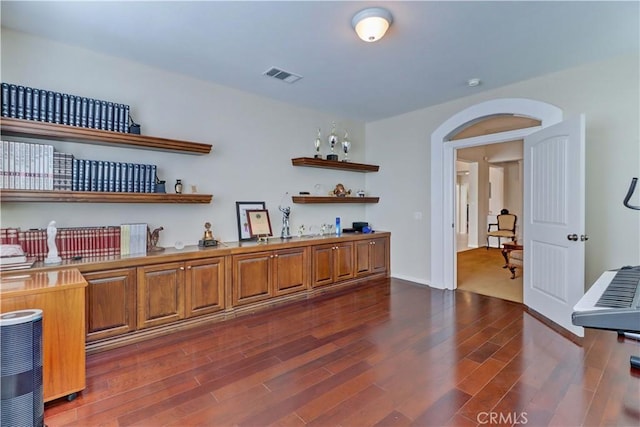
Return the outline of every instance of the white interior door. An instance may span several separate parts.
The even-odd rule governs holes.
[[[571,322],[572,309],[584,293],[584,241],[580,238],[585,235],[585,144],[584,140],[585,126],[584,115],[556,124],[525,137],[524,144],[524,213],[524,243],[525,267],[523,272],[524,304],[578,336],[584,336],[584,328],[575,326]]]

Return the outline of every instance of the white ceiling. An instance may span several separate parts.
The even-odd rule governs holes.
[[[370,121],[392,116],[570,67],[640,50],[640,1],[586,1],[496,1],[378,1],[164,1],[126,2],[60,1],[30,2],[1,0],[2,26],[140,62],[300,106],[326,111],[341,117]],[[375,43],[366,43],[357,38],[351,26],[352,15],[368,6],[384,6],[393,14],[394,21],[385,38]],[[303,76],[297,83],[290,84],[261,75],[272,65]],[[483,84],[473,88],[466,85],[468,78],[480,78]]]

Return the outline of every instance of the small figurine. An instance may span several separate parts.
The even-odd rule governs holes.
[[[52,221],[48,224],[47,231],[47,239],[48,253],[44,261],[45,264],[56,264],[62,261],[59,255],[55,240],[57,232],[56,221]]]
[[[351,190],[346,190],[343,184],[339,183],[339,185],[338,183],[333,191],[333,194],[338,197],[346,197],[346,196],[351,194]]]
[[[212,231],[210,222],[206,222],[205,225],[205,229],[203,238],[199,241],[198,246],[201,247],[208,247],[215,246],[219,243],[215,239]]]
[[[151,231],[147,225],[147,252],[155,252],[164,251],[165,248],[157,246],[159,239],[159,233],[165,228],[159,227]]]

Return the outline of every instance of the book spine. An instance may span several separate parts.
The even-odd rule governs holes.
[[[128,131],[128,108],[125,104],[120,104],[120,132],[127,133]]]
[[[134,190],[134,165],[131,163],[127,163],[127,192],[133,192]]]
[[[39,117],[40,117],[39,121],[46,122],[47,120],[47,112],[48,100],[47,91],[43,90],[40,90],[40,94],[39,99],[40,97]]]
[[[61,259],[66,259],[66,248],[64,244],[64,239],[65,229],[59,228],[58,227],[55,240],[57,248],[58,248],[58,255],[59,255]]]
[[[69,95],[69,120],[68,124],[72,126],[76,126],[76,96],[72,95]]]
[[[17,85],[13,84],[9,84],[9,117],[13,118],[17,118],[17,107],[18,99],[17,101],[18,95],[18,90]]]
[[[114,166],[113,177],[114,188],[113,192],[121,192],[121,163],[119,162],[113,162]]]
[[[53,190],[53,159],[54,147],[51,145],[46,145],[45,148],[46,173],[46,179],[45,190]]]
[[[120,191],[123,192],[128,192],[128,187],[127,183],[128,177],[128,164],[126,163],[120,163],[121,167],[121,174],[120,179],[121,177],[121,182]]]
[[[2,168],[2,174],[0,182],[0,188],[7,189],[9,180],[8,177],[9,169],[8,148],[8,141],[1,141],[2,146],[1,149],[1,157],[2,159],[0,167]]]
[[[115,182],[116,168],[116,163],[114,162],[107,162],[108,164],[108,189],[105,191],[113,192],[117,191],[116,190]]]
[[[83,165],[81,168],[83,171],[82,190],[80,191],[90,191],[91,172],[91,168],[90,161],[88,160],[83,160],[81,161]]]
[[[89,183],[87,192],[88,191],[93,191],[93,192],[97,191],[97,182],[98,174],[97,176],[98,162],[95,160],[89,160],[89,167],[90,171],[89,176]]]
[[[106,130],[110,131],[114,131],[114,103],[112,102],[108,102],[107,105],[106,126]]]
[[[10,141],[8,142],[9,148],[9,183],[8,188],[14,189],[16,188],[16,184],[15,180],[16,176],[16,149],[15,142]]]
[[[105,101],[99,101],[101,105],[102,114],[100,120],[100,125],[99,129],[103,130],[107,130],[107,102]]]
[[[24,102],[24,118],[28,120],[32,120],[33,118],[32,113],[33,115],[33,108],[32,104],[33,98],[33,89],[29,87],[25,87]]]
[[[140,185],[141,182],[140,177],[140,164],[134,164],[133,167],[134,171],[133,172],[134,181],[133,179],[133,192],[136,193],[141,192]]]
[[[26,118],[25,117],[25,104],[24,100],[25,96],[25,87],[20,85],[18,86],[17,87],[17,118],[22,119]]]
[[[54,96],[54,123],[58,124],[62,123],[62,97],[61,93],[55,91]]]
[[[95,187],[95,191],[101,192],[105,191],[104,187],[105,181],[105,168],[104,161],[100,160],[101,161],[96,161],[96,172]],[[92,192],[93,190],[93,186],[92,184]],[[93,169],[93,163],[92,166]]]
[[[7,228],[0,228],[0,244],[8,244],[7,232]]]
[[[1,116],[4,117],[8,117],[9,115],[9,84],[7,83],[2,83],[1,86]]]
[[[156,192],[156,183],[157,169],[157,165],[151,165],[151,192],[154,193]]]
[[[125,126],[125,133],[129,133],[129,125],[128,127],[130,112],[130,106],[126,105],[125,106],[125,122],[124,120]]]
[[[63,190],[72,190],[73,168],[73,163],[74,159],[73,155],[68,153],[64,153],[64,173]]]
[[[89,127],[88,118],[88,113],[89,101],[86,97],[82,97],[81,100],[81,127]]]
[[[40,90],[36,88],[32,89],[32,119],[38,121],[40,120]]]
[[[81,127],[82,125],[82,97],[78,96],[76,96],[75,103],[75,126]]]
[[[52,123],[54,122],[55,108],[55,93],[52,91],[47,91],[46,102],[46,121]]]
[[[8,228],[6,229],[7,239],[6,244],[19,244],[18,236],[19,230],[19,228]]]
[[[70,125],[69,118],[69,106],[70,106],[69,102],[70,102],[68,94],[62,94],[61,109],[61,116],[62,124],[66,125]]]
[[[72,161],[72,173],[71,190],[74,191],[80,191],[79,188],[79,159],[74,158]]]
[[[101,114],[101,107],[100,102],[93,99],[89,99],[88,102],[89,103],[88,108],[88,115],[89,113],[88,122],[88,126],[95,129],[99,129],[99,125]]]

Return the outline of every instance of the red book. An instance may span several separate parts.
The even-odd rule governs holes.
[[[18,236],[19,228],[7,228],[7,244],[19,244]]]
[[[8,244],[8,229],[6,228],[0,228],[0,243],[3,244]]]

